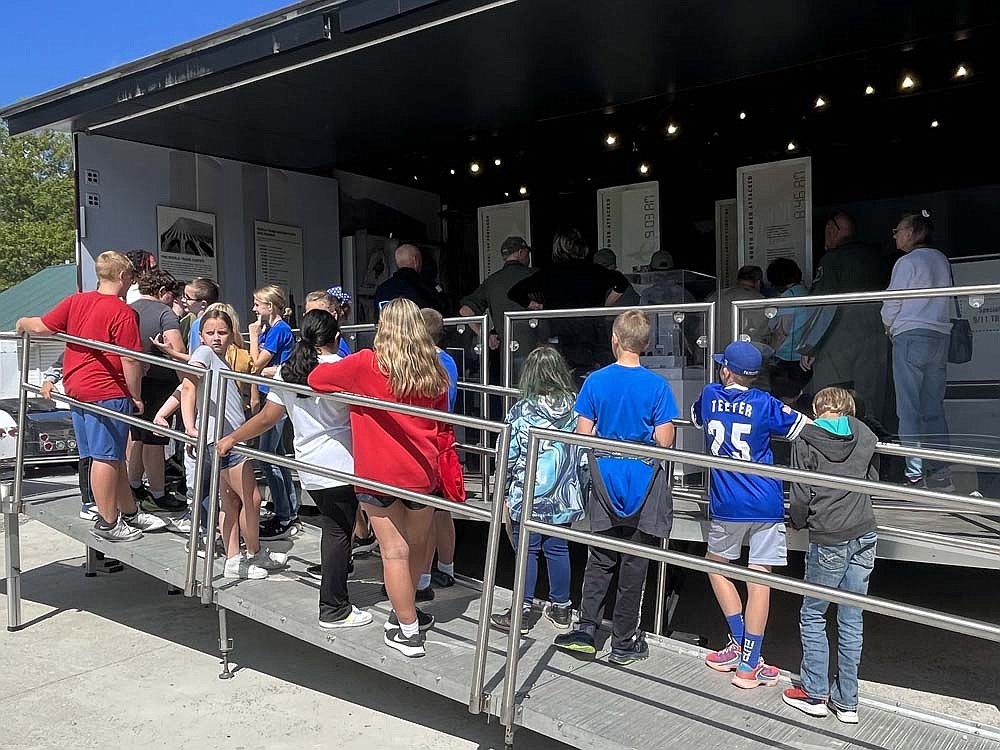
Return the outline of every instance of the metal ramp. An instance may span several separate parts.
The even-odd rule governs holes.
[[[831,718],[814,722],[781,703],[779,689],[740,691],[701,664],[701,651],[673,641],[650,637],[651,657],[646,661],[625,669],[612,666],[602,659],[583,662],[550,646],[557,631],[543,618],[536,618],[530,635],[522,640],[516,724],[573,746],[605,749],[678,747],[721,748],[744,747],[955,750],[1000,750],[1000,730],[963,723],[960,719],[941,717],[866,701],[861,723],[851,728]],[[410,661],[382,647],[381,630],[390,607],[382,592],[379,559],[360,559],[350,585],[354,603],[373,612],[376,622],[366,628],[327,632],[316,625],[318,582],[305,575],[305,567],[319,560],[319,532],[308,525],[295,543],[273,543],[273,548],[289,552],[289,569],[262,581],[215,580],[214,601],[220,606],[348,659],[462,703],[468,703],[480,600],[477,582],[461,578],[455,587],[437,590],[438,597],[426,607],[439,620],[428,636],[428,657]],[[70,488],[25,499],[24,515],[171,585],[183,587],[185,579],[184,537],[168,533],[148,534],[137,542],[118,546],[96,539],[90,532],[92,524],[78,518],[79,498]],[[490,632],[485,691],[488,714],[499,716],[507,643],[504,633]],[[495,608],[509,607],[511,592],[497,587]]]

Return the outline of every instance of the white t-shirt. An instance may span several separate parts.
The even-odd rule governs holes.
[[[305,463],[353,474],[352,435],[350,425],[349,406],[319,397],[299,397],[294,393],[282,390],[274,385],[267,394],[267,400],[284,407],[293,426],[295,455],[297,460]],[[299,479],[302,487],[308,490],[325,489],[349,484],[299,470]],[[319,357],[320,363],[331,363],[341,360],[340,355],[326,354]],[[281,381],[281,367],[273,379]]]
[[[244,423],[245,419],[241,394],[234,380],[228,380],[226,387],[226,399],[224,419],[223,435],[228,435]],[[225,361],[217,356],[209,346],[203,345],[196,348],[190,358],[190,364],[200,365],[215,372],[232,370]],[[208,420],[208,442],[213,444],[215,437],[215,424],[217,409],[213,393],[210,397]],[[205,377],[198,380],[198,394],[199,404],[205,385]],[[202,415],[198,414],[198,425],[201,425]]]

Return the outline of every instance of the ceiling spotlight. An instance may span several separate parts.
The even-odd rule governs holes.
[[[672,122],[667,125],[666,130],[667,135],[672,136],[676,134],[679,130],[679,126]]]
[[[614,146],[617,142],[618,138],[616,134],[610,132],[605,138],[605,144],[608,146]]]
[[[917,86],[917,78],[913,75],[908,73],[904,75],[899,87],[903,91],[913,91]]]
[[[747,114],[744,110],[739,113],[739,118],[740,120],[744,120],[747,118]]]
[[[786,150],[789,152],[794,152],[798,150],[798,145],[793,139],[787,143]]]
[[[507,191],[504,192],[504,197],[509,197],[510,193]]]
[[[456,174],[456,170],[452,168],[452,169],[449,170],[450,174],[450,175],[454,176]]]
[[[828,102],[821,96],[820,96],[815,100],[814,107],[819,110],[824,109],[828,106]]]
[[[930,126],[932,128],[938,128],[940,124],[938,120],[937,121],[936,119],[931,121]]]
[[[416,175],[414,175],[413,178],[414,182],[419,181],[419,177]]]
[[[519,189],[519,194],[523,196],[527,194],[528,190],[526,186],[521,186]]]
[[[865,88],[864,93],[867,97],[868,96],[875,94],[875,90],[873,86],[869,84]]]
[[[480,173],[481,168],[480,164],[477,162],[472,162],[469,167],[469,171],[474,174]]]
[[[502,163],[501,159],[500,158],[496,158],[495,160],[494,158],[494,164],[496,167],[500,167]]]
[[[953,75],[954,79],[962,79],[967,78],[970,74],[968,68],[964,64],[960,64],[955,71]]]
[[[644,162],[639,165],[639,172],[644,175],[649,173],[650,168],[649,164]]]

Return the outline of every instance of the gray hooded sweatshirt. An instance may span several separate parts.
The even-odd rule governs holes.
[[[823,545],[837,544],[855,539],[877,529],[870,496],[862,493],[798,483],[792,483],[791,488],[789,513],[792,525],[796,529],[808,528],[811,543]],[[876,481],[879,477],[875,450],[877,438],[869,428],[853,417],[847,417],[851,435],[837,435],[815,424],[806,426],[793,444],[793,467],[818,473]]]

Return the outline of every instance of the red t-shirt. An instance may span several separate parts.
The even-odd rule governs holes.
[[[49,330],[114,345],[139,352],[142,350],[137,313],[118,297],[92,291],[75,294],[66,298],[41,319]],[[124,375],[121,359],[118,355],[94,350],[74,344],[67,344],[63,362],[63,377],[67,395],[87,403],[120,398],[131,398]]]
[[[438,468],[438,433],[444,426],[435,420],[366,407],[350,406],[355,468],[357,475],[409,490],[428,494],[437,489],[440,483]],[[392,393],[387,376],[379,370],[373,350],[364,349],[337,362],[320,364],[309,374],[308,385],[320,392],[348,392],[387,401],[447,411],[448,399],[447,389],[435,398],[415,397],[400,400]],[[358,488],[363,492],[378,494],[364,488]]]

